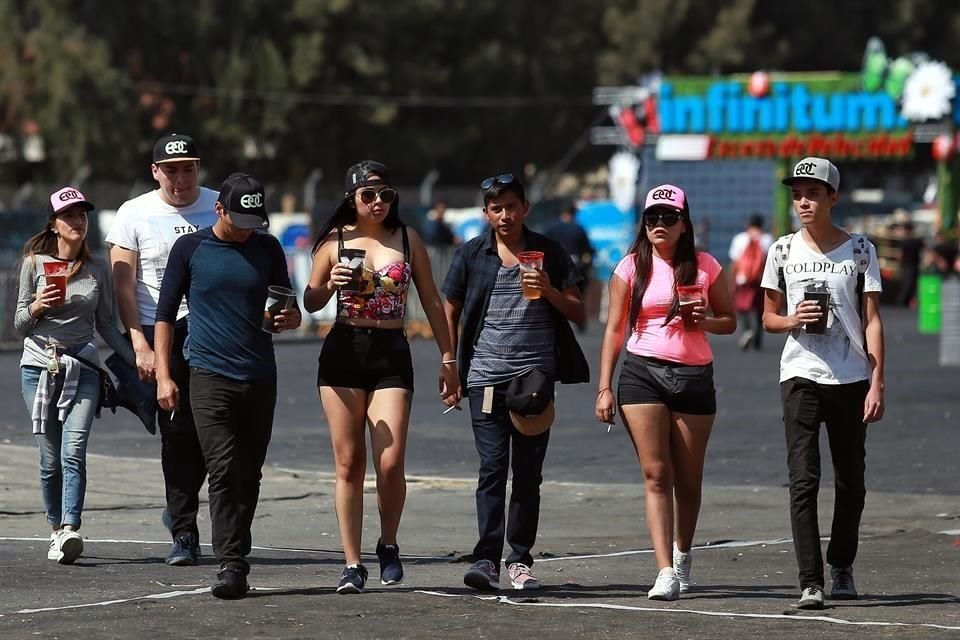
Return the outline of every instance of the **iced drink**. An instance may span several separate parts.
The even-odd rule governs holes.
[[[60,306],[65,303],[67,282],[69,267],[69,263],[64,261],[57,261],[43,262],[45,279],[47,285],[55,285],[59,294],[59,299],[55,301],[51,302],[50,306]]]
[[[522,276],[524,272],[539,270],[543,269],[543,262],[544,254],[539,251],[526,251],[518,254],[518,258]],[[541,291],[538,289],[530,288],[523,284],[521,279],[523,298],[530,300],[535,300],[541,298]]]

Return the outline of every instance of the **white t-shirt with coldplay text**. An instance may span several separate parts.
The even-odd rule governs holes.
[[[213,225],[216,221],[215,204],[219,194],[215,191],[201,186],[196,202],[188,206],[176,207],[165,202],[160,196],[159,189],[149,192],[125,202],[118,210],[106,239],[106,243],[138,252],[136,297],[141,323],[145,325],[155,325],[155,316],[160,287],[170,251],[175,241],[181,236]],[[181,319],[188,314],[186,299],[180,305],[177,318]]]
[[[872,243],[861,237],[862,246],[856,246],[853,237],[825,255],[808,246],[800,231],[791,237],[788,257],[782,262],[786,293],[780,288],[777,261],[778,248],[784,246],[787,236],[778,240],[768,253],[761,287],[785,293],[788,315],[794,313],[807,290],[825,289],[829,294],[827,328],[823,334],[810,334],[803,328],[790,331],[781,357],[780,382],[799,377],[829,385],[854,383],[870,378],[871,370],[865,346],[865,338],[857,295],[858,263],[866,262],[863,292],[880,292],[882,288],[876,251]]]

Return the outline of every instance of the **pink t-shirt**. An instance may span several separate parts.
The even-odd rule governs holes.
[[[654,253],[651,279],[644,294],[640,314],[627,343],[627,349],[630,353],[694,366],[707,364],[713,361],[712,352],[704,331],[684,331],[682,318],[678,315],[664,326],[665,321],[673,302],[675,283],[672,266]],[[703,287],[705,299],[709,300],[708,290],[723,270],[720,264],[709,253],[697,252],[698,266],[697,283]],[[635,254],[628,254],[616,265],[615,274],[632,290],[635,274]]]

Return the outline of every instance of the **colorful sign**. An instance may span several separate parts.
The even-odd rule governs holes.
[[[822,155],[840,159],[909,157],[913,152],[913,123],[904,116],[900,102],[883,90],[868,91],[863,88],[862,75],[855,73],[762,74],[722,77],[663,77],[656,95],[659,134],[668,140],[676,136],[689,136],[684,141],[706,138],[706,158],[789,158],[810,155]],[[954,106],[955,119],[960,115]]]

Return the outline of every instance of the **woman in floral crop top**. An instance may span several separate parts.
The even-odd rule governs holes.
[[[319,233],[315,244],[312,274],[304,293],[304,307],[312,313],[324,307],[336,294],[338,307],[336,322],[325,340],[319,357],[318,388],[331,436],[336,468],[335,502],[346,564],[336,591],[340,593],[358,593],[364,590],[368,572],[361,562],[362,505],[367,443],[364,429],[368,424],[375,471],[382,533],[376,547],[382,585],[398,584],[404,576],[396,539],[406,494],[404,459],[414,377],[410,352],[403,326],[407,294],[412,278],[441,354],[439,384],[441,399],[448,406],[457,405],[462,395],[447,325],[423,240],[399,220],[399,193],[390,186],[388,167],[373,161],[362,161],[347,171],[344,198]],[[356,250],[362,250],[363,276],[359,283],[351,280],[352,270],[340,261]]]

